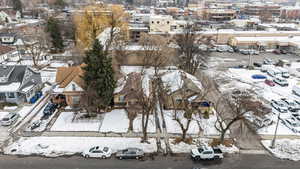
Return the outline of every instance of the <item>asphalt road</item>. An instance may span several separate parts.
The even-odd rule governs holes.
[[[208,161],[194,162],[186,155],[178,157],[156,157],[155,160],[146,159],[145,161],[129,160],[105,159],[106,160],[94,159],[85,159],[81,157],[57,158],[26,157],[0,156],[0,169],[191,169],[195,167],[203,169],[299,169],[300,162],[295,162],[284,160],[276,159],[268,155],[252,155],[241,154],[227,157],[221,161],[217,162],[213,161]]]

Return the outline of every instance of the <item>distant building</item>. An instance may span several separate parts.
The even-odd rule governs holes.
[[[281,19],[294,20],[300,19],[300,6],[285,6],[287,7],[283,7],[281,8],[280,17]]]
[[[247,5],[249,6],[245,6],[245,7],[242,11],[243,14],[253,16],[257,16],[261,18],[266,20],[270,20],[274,17],[279,17],[280,15],[280,8],[282,8],[278,5]]]
[[[213,21],[226,21],[231,20],[235,18],[236,18],[236,12],[235,10],[227,9],[205,9],[204,14],[204,19],[210,20]]]
[[[11,47],[7,46],[0,45],[0,63],[1,63],[6,60],[15,55],[16,51],[16,49]]]
[[[173,19],[173,17],[169,15],[154,15],[150,17],[150,21],[149,25],[150,27],[150,31],[151,33],[155,32],[160,33],[180,32],[184,31],[183,30],[186,26],[188,24],[187,21],[183,20],[177,20]]]

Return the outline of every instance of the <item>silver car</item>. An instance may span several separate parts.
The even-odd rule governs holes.
[[[116,157],[120,159],[140,159],[144,157],[144,153],[143,150],[142,150],[138,148],[126,148],[128,149],[120,150],[116,153]]]
[[[16,122],[19,117],[19,114],[13,112],[8,114],[1,120],[1,125],[4,126],[9,126]]]

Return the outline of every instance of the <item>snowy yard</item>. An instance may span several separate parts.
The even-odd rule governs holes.
[[[91,119],[79,119],[75,117],[74,118],[75,114],[74,112],[61,112],[61,113],[57,119],[54,124],[51,128],[51,131],[99,131],[99,129],[101,125],[102,120],[100,119],[102,118],[99,114],[97,118]]]
[[[106,113],[105,113],[101,128],[100,127],[100,132],[111,132],[122,133],[126,133],[128,130],[129,121],[126,113],[124,109],[117,109],[110,112]]]
[[[282,159],[287,159],[295,161],[299,161],[300,159],[300,140],[293,139],[295,140],[289,139],[277,139],[275,143],[275,148],[273,149],[270,148],[271,142],[271,140],[263,140],[262,143],[266,149],[267,149],[276,157]]]

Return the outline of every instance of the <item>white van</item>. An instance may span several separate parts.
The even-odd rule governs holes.
[[[267,71],[268,75],[273,76],[271,77],[275,77],[282,74],[281,71],[274,67],[270,67],[272,68],[268,68]]]
[[[281,73],[282,77],[287,78],[291,77],[290,76],[289,73],[287,69],[281,67],[277,67],[277,71],[278,69]]]
[[[293,94],[298,95],[296,96],[300,96],[300,83],[296,84],[295,86],[293,86],[292,90]]]

